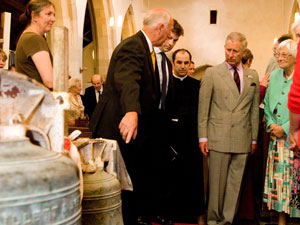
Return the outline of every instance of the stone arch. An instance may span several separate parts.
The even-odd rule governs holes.
[[[114,48],[115,38],[115,33],[114,26],[112,27],[109,26],[109,21],[110,17],[113,17],[112,9],[111,4],[109,0],[88,0],[88,5],[90,13],[91,18],[91,22],[93,37],[94,62],[94,69],[93,67],[94,72],[99,74],[106,78],[106,74],[111,54]]]
[[[82,35],[78,24],[77,1],[75,0],[66,1],[58,0],[54,0],[53,2],[55,6],[56,15],[56,19],[55,26],[62,27],[66,27],[68,30],[68,34],[67,38],[68,42],[68,52],[64,53],[68,55],[68,75],[79,77],[81,77],[80,70],[82,63]],[[53,31],[51,31],[49,37],[49,44],[52,51],[53,49]]]
[[[294,0],[294,2],[291,13],[289,24],[289,33],[292,33],[291,29],[292,25],[295,21],[295,13],[298,12],[298,13],[300,12],[299,7],[298,1],[296,0]]]
[[[125,15],[123,23],[121,36],[121,40],[123,40],[130,36],[131,36],[136,33],[136,28],[134,20],[134,14],[132,5],[130,4]]]

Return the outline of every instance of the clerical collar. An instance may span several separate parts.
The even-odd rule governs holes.
[[[176,78],[181,80],[182,81],[189,75],[186,75],[183,77],[176,76],[173,72],[173,76]]]

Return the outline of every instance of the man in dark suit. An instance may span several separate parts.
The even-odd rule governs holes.
[[[171,145],[178,155],[177,159],[173,161],[171,174],[172,192],[171,196],[173,201],[170,207],[172,209],[174,218],[173,219],[179,222],[197,223],[197,217],[205,213],[204,191],[203,176],[203,158],[199,146],[197,126],[199,92],[200,86],[200,81],[188,76],[188,71],[191,61],[191,53],[185,49],[178,49],[172,54],[174,93],[174,103],[172,107],[171,127],[170,132],[172,141]],[[184,185],[180,184],[184,181]]]
[[[89,119],[91,119],[92,115],[93,112],[98,102],[103,91],[103,80],[100,74],[94,74],[91,79],[92,86],[89,87],[85,89],[85,92],[83,96],[82,97],[84,108],[85,113],[88,114]]]
[[[159,76],[160,84],[160,90],[162,94],[164,93],[171,92],[168,90],[173,90],[173,86],[172,65],[170,61],[166,56],[165,52],[170,52],[178,41],[180,36],[184,34],[184,31],[181,25],[174,18],[174,25],[172,30],[169,34],[168,37],[160,47],[153,47],[156,55],[157,65],[157,72]],[[164,164],[165,173],[164,186],[164,195],[162,201],[163,208],[160,214],[153,220],[160,224],[173,224],[173,220],[172,216],[174,212],[172,207],[170,207],[173,202],[171,197],[175,197],[171,194],[173,187],[172,188],[173,183],[167,178],[173,173],[172,169],[172,165],[175,157],[176,157],[176,153],[170,148],[170,144],[168,144],[169,151],[171,160],[167,160]],[[161,98],[159,108],[163,108],[163,97]],[[168,137],[164,134],[164,138]],[[168,141],[172,139],[168,138]],[[173,103],[173,98],[172,99],[172,105]],[[173,92],[172,96],[175,94]],[[166,82],[163,81],[166,80]]]
[[[168,107],[171,91],[169,88],[166,95],[163,107],[160,107],[162,94],[160,90],[160,84],[155,57],[153,46],[161,46],[166,39],[173,26],[173,20],[169,13],[162,9],[154,9],[147,13],[144,18],[142,30],[121,42],[115,49],[111,58],[104,90],[102,97],[96,107],[90,122],[90,128],[95,136],[117,140],[119,145],[128,171],[131,177],[133,185],[133,193],[123,192],[122,195],[124,220],[125,224],[150,224],[149,217],[153,215],[159,215],[162,206],[161,201],[161,197],[163,194],[163,181],[164,163],[168,155],[166,148],[166,124],[168,120]],[[136,216],[143,216],[141,220],[136,221]]]
[[[242,65],[241,60],[247,46],[247,41],[245,36],[238,32],[232,32],[227,37],[225,43],[225,62],[216,66],[207,69],[201,83],[199,99],[198,122],[198,133],[200,140],[200,147],[203,154],[208,155],[209,165],[209,196],[207,222],[210,225],[221,224],[219,225],[231,224],[235,215],[237,206],[241,183],[248,154],[256,149],[256,143],[258,131],[259,115],[259,81],[257,72]]]

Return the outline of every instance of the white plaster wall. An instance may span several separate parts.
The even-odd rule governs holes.
[[[173,16],[184,27],[185,35],[181,37],[174,49],[181,48],[186,48],[191,51],[193,58],[197,66],[208,64],[215,65],[224,61],[224,41],[228,33],[232,31],[238,31],[244,33],[248,40],[248,47],[253,52],[254,58],[252,68],[257,70],[261,77],[264,73],[269,60],[272,55],[273,39],[283,34],[288,32],[289,19],[294,0],[254,0],[250,1],[242,0],[185,0],[184,2],[181,0],[139,0],[144,2],[144,11],[154,8],[163,8],[169,11]],[[217,10],[217,25],[209,25],[210,10]],[[136,19],[142,22],[142,17]]]

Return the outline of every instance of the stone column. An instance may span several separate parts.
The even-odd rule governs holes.
[[[60,91],[67,92],[68,90],[68,57],[69,59],[68,50],[69,43],[68,36],[68,29],[65,27],[53,27],[53,37],[52,35],[53,41],[52,39],[53,47],[53,53],[52,51],[53,57],[53,90],[57,92],[62,92]]]
[[[69,44],[68,35],[68,29],[65,27],[60,27],[58,26],[53,28],[53,32],[51,38],[53,49],[52,47],[53,61],[53,95],[57,102],[57,115],[54,120],[53,125],[49,133],[51,143],[53,151],[62,152],[63,150],[64,140],[64,136],[68,136],[68,121],[65,115],[65,110],[67,110],[71,107],[69,105],[68,92],[68,56],[69,58],[68,51]]]
[[[1,28],[3,31],[3,37],[0,37],[0,42],[4,44],[3,45],[2,48],[7,55],[8,58],[9,56],[9,52],[10,40],[10,36],[11,18],[11,13],[7,12],[3,12],[2,14],[1,12]],[[8,59],[4,68],[4,69],[8,69]],[[1,49],[1,44],[0,47]]]

